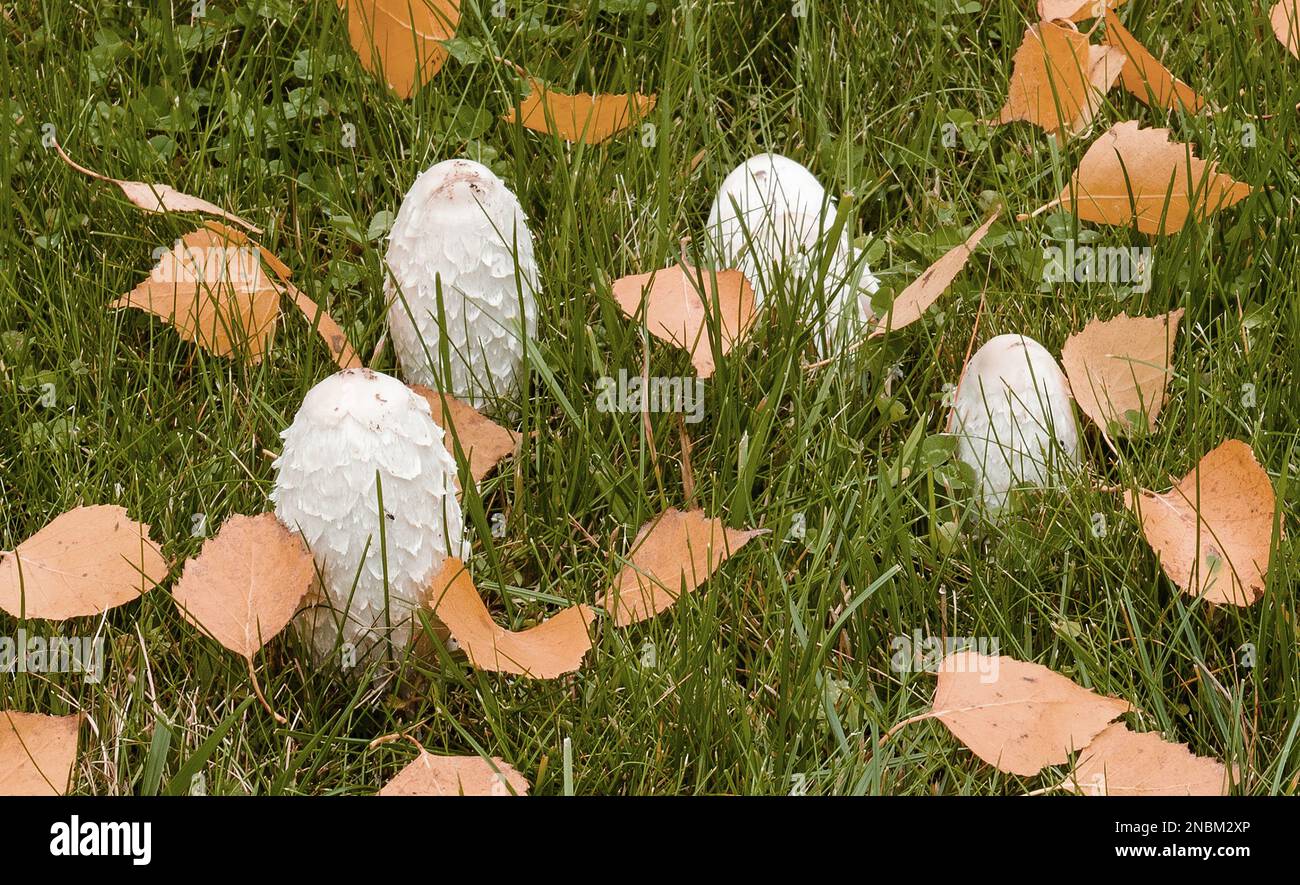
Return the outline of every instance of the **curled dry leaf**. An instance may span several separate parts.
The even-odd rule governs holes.
[[[217,225],[203,227],[184,236],[161,259],[148,278],[111,304],[111,308],[136,308],[151,313],[176,328],[181,337],[217,355],[227,357],[239,352],[258,362],[269,348],[279,314],[280,289],[263,270],[260,252],[241,235]]]
[[[765,530],[738,531],[728,528],[719,520],[706,517],[702,510],[682,511],[669,509],[641,528],[633,542],[627,563],[618,574],[613,585],[596,603],[611,613],[617,626],[622,627],[651,618],[673,605],[682,593],[692,591],[711,576],[724,561]]]
[[[1083,132],[1090,127],[1101,107],[1105,96],[1120,78],[1126,63],[1124,53],[1115,47],[1089,45],[1088,75],[1090,86],[1088,97],[1078,116],[1069,126],[1069,133],[1076,135]]]
[[[131,202],[139,208],[151,213],[182,212],[195,212],[217,216],[260,235],[261,229],[244,219],[212,203],[180,192],[169,186],[136,181],[121,180],[100,174],[73,161],[58,143],[54,142],[53,146],[62,160],[75,170],[95,179],[117,185]]]
[[[463,563],[449,556],[431,585],[429,606],[467,655],[472,665],[478,669],[548,679],[577,670],[591,645],[589,626],[595,616],[594,611],[585,605],[570,606],[537,626],[518,632],[509,631],[494,622]]]
[[[724,356],[747,333],[755,317],[754,290],[740,270],[707,270],[679,264],[653,272],[623,277],[613,282],[612,292],[622,311],[630,318],[637,318],[644,303],[646,329],[653,335],[688,351],[700,378],[711,377],[716,368],[709,332],[709,322],[715,313],[720,339],[720,351]]]
[[[61,621],[73,617],[95,615],[135,599],[165,579],[170,568],[158,545],[149,538],[149,526],[130,519],[125,509],[111,504],[75,508],[57,517],[13,551],[0,557],[0,607],[15,617]]]
[[[1090,796],[1211,796],[1228,795],[1230,788],[1228,769],[1217,760],[1192,754],[1186,744],[1166,741],[1155,733],[1134,733],[1120,722],[1103,730],[1080,755],[1076,769],[1061,786],[1065,789]]]
[[[467,456],[471,477],[477,484],[503,459],[517,450],[521,438],[519,434],[497,424],[467,404],[451,396],[421,385],[412,385],[412,389],[428,401],[433,419],[446,433],[444,440],[446,447],[455,454],[458,447]]]
[[[1131,708],[1127,702],[1090,691],[1046,667],[1004,656],[993,657],[961,650],[947,656],[941,663],[931,716],[938,719],[979,758],[1005,772],[1025,776],[1037,774],[1044,766],[1066,763],[1070,753],[1086,746],[1111,722]]]
[[[199,554],[188,561],[171,592],[184,618],[232,651],[248,660],[287,625],[316,580],[313,558],[299,537],[280,524],[272,512],[253,516],[235,515],[226,521],[214,537],[205,542]]]
[[[81,715],[55,716],[0,710],[0,796],[40,796],[63,795],[67,792],[75,762]]]
[[[986,221],[974,230],[966,240],[948,251],[896,297],[888,313],[878,321],[868,337],[876,337],[905,327],[919,320],[948,288],[967,263],[974,250],[987,234],[1000,213],[996,210]]]
[[[1143,233],[1174,233],[1182,229],[1189,218],[1200,220],[1217,211],[1236,204],[1252,192],[1252,187],[1218,171],[1215,163],[1198,159],[1189,145],[1172,141],[1168,129],[1141,129],[1137,120],[1118,123],[1091,144],[1057,202],[1083,220],[1119,226],[1135,223]]]
[[[1174,77],[1160,61],[1123,27],[1115,13],[1107,9],[1105,13],[1106,30],[1105,39],[1107,45],[1118,48],[1127,58],[1120,76],[1122,86],[1142,102],[1170,109],[1183,109],[1191,113],[1199,112],[1206,104],[1205,99],[1184,82]]]
[[[1080,332],[1070,336],[1062,348],[1061,359],[1075,399],[1081,410],[1109,436],[1113,427],[1119,435],[1126,435],[1143,422],[1146,430],[1154,430],[1158,416],[1165,402],[1174,346],[1183,309],[1155,317],[1128,317],[1125,312],[1108,321],[1093,320]]]
[[[421,749],[418,756],[381,789],[378,796],[492,796],[527,795],[530,785],[522,774],[498,757],[492,757],[490,761],[478,756],[436,756]]]
[[[391,90],[400,98],[407,99],[438,73],[447,59],[448,52],[440,43],[454,36],[460,17],[460,0],[339,0],[340,8],[347,12],[349,39],[363,67],[372,74],[382,77]]]
[[[1257,462],[1248,443],[1229,439],[1202,458],[1195,469],[1164,495],[1144,490],[1137,496],[1125,492],[1126,505],[1138,515],[1144,534],[1169,578],[1187,594],[1218,604],[1249,606],[1261,598],[1265,589],[1276,504],[1271,478]]]
[[[1116,9],[1128,0],[1038,0],[1037,8],[1040,21],[1051,21],[1061,19],[1077,22],[1100,17],[1106,9]]]
[[[597,94],[582,93],[571,95],[548,89],[542,81],[529,77],[528,81],[530,93],[520,101],[518,109],[511,109],[503,116],[506,122],[520,122],[525,128],[553,135],[569,142],[599,143],[626,129],[649,114],[655,108],[656,96],[638,94]]]
[[[1272,29],[1278,39],[1292,55],[1300,58],[1300,0],[1280,0],[1271,8],[1270,19]]]
[[[996,122],[1002,124],[1020,120],[1030,122],[1055,135],[1074,135],[1087,128],[1099,109],[1104,96],[1120,75],[1123,64],[1123,55],[1106,47],[1090,46],[1087,37],[1072,26],[1043,21],[1026,28],[1023,40],[1013,59],[1013,70],[1005,103]]]

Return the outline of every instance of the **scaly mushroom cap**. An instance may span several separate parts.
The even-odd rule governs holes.
[[[435,164],[419,176],[403,200],[389,235],[385,292],[391,338],[406,381],[439,389],[482,409],[492,399],[513,397],[520,387],[524,337],[535,337],[537,324],[536,294],[541,290],[531,234],[519,200],[491,170],[478,163],[460,158]],[[444,337],[448,350],[449,373],[445,370],[442,354]],[[443,325],[439,323],[439,290],[442,300]]]
[[[283,452],[273,464],[278,476],[271,496],[277,517],[287,528],[300,532],[314,555],[323,582],[314,605],[299,615],[295,623],[319,662],[335,657],[347,667],[390,649],[399,657],[420,625],[411,615],[424,602],[430,583],[450,551],[463,556],[463,519],[455,488],[456,463],[443,444],[443,431],[433,420],[428,402],[395,378],[366,369],[348,369],[323,380],[308,392],[290,427],[282,433]]]
[[[1067,379],[1051,354],[1039,343],[1025,336],[1010,334],[993,337],[972,356],[958,386],[949,426],[958,436],[957,456],[973,468],[979,480],[984,504],[992,512],[1005,505],[1010,488],[1021,485],[1045,487],[1068,466],[1078,465],[1078,433]]]
[[[757,302],[761,304],[771,292],[780,268],[795,280],[815,280],[826,249],[833,250],[825,281],[824,306],[814,302],[803,305],[804,318],[816,322],[818,347],[824,354],[838,340],[874,316],[870,297],[880,287],[865,261],[857,261],[847,225],[833,244],[829,239],[837,211],[836,203],[808,169],[787,157],[770,153],[755,156],[731,171],[724,181],[709,211],[708,230],[718,264],[741,269],[752,284]]]

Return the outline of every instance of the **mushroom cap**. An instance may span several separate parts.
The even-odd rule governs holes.
[[[450,552],[463,556],[463,516],[455,493],[456,463],[444,445],[442,429],[433,421],[428,402],[397,379],[368,369],[349,369],[326,378],[309,391],[290,426],[282,433],[283,451],[273,465],[277,475],[271,496],[277,517],[287,528],[300,532],[315,557],[321,578],[314,605],[299,615],[295,623],[319,662],[342,652],[344,661],[360,663],[386,648],[398,653],[410,643],[414,626],[411,613],[424,603],[429,584]]]
[[[522,377],[523,341],[536,335],[537,318],[536,295],[541,289],[531,232],[518,199],[490,169],[472,160],[454,159],[438,163],[421,173],[405,196],[389,234],[385,290],[391,339],[406,380],[447,392],[481,409],[494,399],[514,396]],[[442,354],[445,340],[450,364],[444,368]],[[439,295],[442,314],[445,323],[439,323]]]
[[[875,314],[870,297],[880,286],[865,261],[858,260],[847,225],[834,242],[829,241],[838,207],[812,172],[794,160],[767,152],[751,158],[727,174],[709,210],[708,229],[716,263],[724,267],[740,267],[753,286],[757,302],[763,303],[771,292],[779,268],[783,268],[797,280],[815,276],[827,249],[833,250],[825,282],[824,305],[809,303],[801,306],[805,320],[815,322],[818,347],[824,354],[839,337],[858,328]]]
[[[986,509],[995,512],[1005,504],[1011,488],[1022,485],[1048,487],[1060,473],[1078,464],[1078,432],[1067,379],[1052,355],[1036,340],[1017,334],[1005,334],[990,339],[969,359],[954,398],[950,427],[958,436],[957,456],[975,470]]]

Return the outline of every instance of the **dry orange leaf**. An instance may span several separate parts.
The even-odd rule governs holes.
[[[1069,134],[1079,134],[1089,128],[1102,106],[1105,96],[1119,80],[1126,63],[1126,58],[1123,52],[1116,47],[1089,45],[1089,66],[1088,75],[1091,88],[1084,106],[1069,128]]]
[[[1001,212],[995,211],[984,223],[974,230],[966,240],[948,251],[896,297],[888,314],[879,319],[868,337],[878,337],[889,331],[896,331],[918,321],[947,289],[965,266],[974,250],[987,234]]]
[[[467,456],[471,476],[475,483],[480,482],[503,459],[517,450],[520,440],[520,435],[497,424],[467,404],[451,396],[421,385],[412,385],[412,389],[428,401],[434,421],[446,432],[444,443],[454,455],[456,442]]]
[[[240,232],[216,222],[205,222],[204,226],[188,234],[165,253],[148,278],[110,304],[110,308],[136,308],[152,314],[175,327],[184,340],[191,341],[219,356],[243,355],[256,363],[269,351],[280,312],[280,294],[287,292],[330,349],[335,362],[342,368],[360,367],[360,360],[337,322],[288,280],[289,271],[282,261]],[[263,262],[272,269],[269,276]]]
[[[72,168],[90,177],[117,185],[131,202],[139,208],[151,213],[182,212],[195,212],[213,215],[239,225],[255,233],[261,233],[261,229],[249,222],[212,203],[180,192],[169,186],[136,181],[120,180],[103,175],[78,164],[70,158],[58,143],[54,141],[53,146],[60,157]]]
[[[472,665],[479,669],[547,679],[577,670],[591,645],[589,626],[595,616],[594,610],[584,605],[571,606],[536,626],[519,632],[508,631],[494,622],[463,563],[449,556],[433,582],[429,598],[429,606],[467,655]]]
[[[1040,21],[1050,21],[1062,19],[1078,22],[1093,18],[1100,17],[1105,9],[1113,9],[1123,5],[1128,0],[1038,0],[1037,7]]]
[[[269,250],[240,233],[214,222],[204,224],[208,229],[224,237],[234,244],[255,249],[295,305],[326,344],[336,364],[342,369],[361,367],[362,363],[342,329],[329,313],[323,309],[291,282],[292,271],[281,259]]]
[[[257,362],[269,348],[279,314],[280,289],[264,272],[258,250],[245,239],[231,236],[229,231],[205,226],[186,235],[159,261],[148,278],[111,304],[111,308],[133,307],[151,313],[176,328],[181,337],[223,357],[242,352]]]
[[[629,94],[597,94],[582,93],[571,95],[549,89],[538,79],[529,77],[530,94],[520,101],[518,109],[510,109],[503,117],[506,122],[520,122],[524,127],[535,131],[554,135],[568,142],[599,143],[628,128],[653,110],[657,100],[655,95]]]
[[[1144,415],[1147,431],[1154,430],[1158,416],[1165,402],[1175,341],[1183,312],[1181,308],[1170,313],[1154,317],[1128,317],[1125,312],[1106,322],[1094,319],[1080,332],[1069,336],[1061,350],[1061,360],[1075,399],[1082,411],[1099,426],[1108,437],[1114,427],[1121,436],[1131,432]]]
[[[764,530],[739,531],[728,528],[719,520],[706,517],[702,510],[682,511],[669,509],[641,528],[633,542],[629,557],[611,587],[596,603],[611,613],[617,626],[622,627],[651,618],[673,605],[682,593],[693,591],[713,574],[721,564]]]
[[[1174,142],[1168,129],[1142,129],[1136,120],[1118,123],[1091,144],[1058,200],[1034,213],[1058,205],[1071,210],[1082,220],[1119,226],[1135,223],[1142,233],[1174,233],[1182,229],[1189,218],[1200,220],[1217,211],[1236,204],[1252,192],[1252,187],[1218,171],[1216,164],[1196,158],[1190,145]]]
[[[1270,18],[1272,29],[1278,39],[1293,56],[1300,57],[1300,0],[1280,0],[1271,9]]]
[[[1205,99],[1184,82],[1174,77],[1163,64],[1130,33],[1123,27],[1114,11],[1105,10],[1106,30],[1104,42],[1121,50],[1127,57],[1120,78],[1123,87],[1144,103],[1175,110],[1181,108],[1192,113],[1200,111],[1206,104]]]
[[[1013,68],[1006,101],[995,123],[1004,124],[1019,120],[1030,122],[1053,134],[1075,134],[1088,127],[1100,106],[1102,98],[1119,76],[1122,66],[1118,55],[1101,47],[1091,47],[1086,36],[1070,25],[1044,21],[1026,28],[1023,40],[1013,59]]]
[[[653,272],[623,277],[613,282],[612,293],[625,315],[635,319],[645,305],[645,325],[650,333],[689,352],[700,378],[711,377],[716,368],[707,325],[716,304],[721,353],[725,356],[748,331],[755,317],[754,291],[740,270],[702,270],[686,264],[679,264]]]
[[[283,526],[271,512],[253,516],[234,515],[223,524],[216,536],[205,542],[199,554],[188,561],[171,592],[183,617],[227,648],[248,660],[287,625],[313,584],[316,575],[313,559],[299,538]]]
[[[126,509],[108,504],[75,508],[57,517],[11,552],[0,555],[0,607],[15,617],[61,621],[73,617],[95,615],[135,599],[166,578],[169,567],[158,545],[149,539],[149,526],[129,519]]]
[[[1004,656],[993,657],[961,650],[945,657],[938,668],[938,679],[931,716],[943,722],[956,737],[981,759],[1005,772],[1025,776],[1037,774],[1044,766],[1065,763],[1071,752],[1083,748],[1114,719],[1131,709],[1127,702],[1090,691],[1046,667]]]
[[[478,756],[437,756],[420,749],[419,755],[382,788],[377,795],[384,796],[492,796],[527,795],[530,785],[522,774],[498,757],[492,757],[490,761]]]
[[[65,794],[69,786],[76,755],[81,715],[56,716],[0,710],[0,796],[48,796]]]
[[[340,8],[347,11],[349,39],[363,67],[372,74],[383,77],[390,89],[400,98],[407,99],[437,74],[447,59],[448,51],[439,43],[454,36],[460,17],[460,0],[339,0]]]
[[[1217,604],[1250,605],[1263,597],[1276,504],[1271,479],[1257,461],[1248,443],[1229,439],[1202,458],[1195,469],[1164,495],[1142,489],[1136,500],[1130,491],[1125,493],[1126,505],[1139,516],[1144,534],[1169,578],[1187,594]]]
[[[1084,795],[1101,796],[1210,796],[1229,795],[1230,783],[1227,769],[1215,759],[1193,755],[1186,744],[1166,741],[1155,733],[1134,733],[1121,723],[1116,723],[1101,732],[1081,754],[1075,770],[1061,787]]]

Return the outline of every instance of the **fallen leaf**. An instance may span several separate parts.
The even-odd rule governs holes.
[[[256,363],[269,351],[280,312],[280,295],[286,293],[325,342],[339,368],[358,368],[362,363],[344,333],[333,318],[289,281],[290,270],[278,257],[243,233],[211,220],[178,241],[153,269],[149,278],[110,304],[110,308],[136,308],[152,314],[175,327],[184,340],[191,341],[219,356],[243,355]],[[268,275],[263,264],[272,270]]]
[[[1158,416],[1165,402],[1175,341],[1183,312],[1181,308],[1170,313],[1154,317],[1128,317],[1125,312],[1106,322],[1094,319],[1080,332],[1070,336],[1062,347],[1061,360],[1075,399],[1081,410],[1109,436],[1114,426],[1122,436],[1135,429],[1134,416],[1145,416],[1146,430],[1154,430]]]
[[[1300,57],[1300,0],[1281,0],[1271,8],[1270,20],[1273,31],[1278,39],[1293,56]]]
[[[0,796],[43,796],[64,795],[70,783],[76,755],[81,715],[55,716],[0,710]]]
[[[1105,13],[1106,30],[1105,43],[1121,50],[1128,57],[1120,76],[1122,86],[1142,102],[1174,110],[1181,108],[1190,113],[1199,112],[1206,104],[1205,99],[1184,82],[1174,77],[1160,61],[1123,27],[1115,13],[1107,9]]]
[[[163,256],[148,278],[111,304],[111,308],[137,308],[152,314],[176,328],[181,337],[221,357],[243,353],[258,362],[270,347],[279,313],[280,288],[263,271],[259,250],[244,238],[231,236],[229,231],[206,226],[188,234]]]
[[[713,574],[721,564],[764,530],[739,531],[728,528],[719,520],[706,517],[702,510],[682,511],[669,509],[641,528],[632,544],[626,565],[621,569],[612,586],[596,603],[613,614],[615,625],[622,627],[651,618],[673,605],[682,593],[693,591]]]
[[[1013,69],[1006,100],[996,121],[999,125],[1017,121],[1031,122],[1049,133],[1075,132],[1076,121],[1090,121],[1100,101],[1097,87],[1090,81],[1094,64],[1087,37],[1072,26],[1043,21],[1026,28],[1022,42],[1013,58]]]
[[[475,483],[481,482],[500,461],[517,450],[521,438],[519,434],[500,426],[465,403],[451,396],[421,385],[412,385],[412,389],[428,401],[433,419],[446,433],[444,444],[455,454],[456,443],[467,456],[471,477]]]
[[[636,319],[644,303],[645,324],[650,334],[688,351],[700,378],[711,377],[716,368],[708,330],[709,318],[716,315],[720,338],[720,351],[724,356],[747,333],[755,317],[754,291],[740,270],[702,270],[683,263],[652,272],[623,277],[613,282],[612,292],[622,311],[630,318]]]
[[[84,167],[72,160],[58,143],[54,142],[53,147],[64,162],[77,171],[95,179],[117,185],[133,204],[147,212],[160,214],[168,212],[195,212],[213,215],[239,225],[255,233],[262,233],[261,229],[247,221],[210,202],[180,192],[169,186],[136,181],[114,179]]]
[[[1061,19],[1077,22],[1100,17],[1105,9],[1113,9],[1123,5],[1128,0],[1038,0],[1037,8],[1040,21],[1050,21]]]
[[[1166,741],[1155,733],[1134,733],[1120,722],[1103,730],[1080,755],[1074,773],[1061,785],[1065,789],[1091,796],[1213,796],[1228,795],[1230,786],[1227,768],[1214,759],[1193,755],[1186,744]]]
[[[362,65],[369,73],[383,77],[390,89],[400,98],[407,99],[439,72],[449,55],[441,42],[454,36],[460,19],[460,0],[339,0],[339,7],[347,12],[349,39]]]
[[[234,515],[224,523],[214,537],[205,542],[199,554],[188,561],[171,592],[184,618],[230,650],[248,660],[287,625],[316,579],[313,557],[297,536],[281,525],[272,512],[253,516]]]
[[[530,93],[520,101],[518,109],[510,109],[502,118],[509,123],[520,122],[522,126],[535,131],[554,135],[568,142],[599,143],[626,129],[649,114],[655,108],[656,96],[638,94],[597,94],[582,93],[571,95],[549,89],[539,79],[528,78]]]
[[[577,670],[591,645],[589,626],[595,617],[594,611],[586,605],[574,605],[535,626],[519,632],[508,631],[494,622],[463,563],[449,556],[430,587],[429,606],[467,655],[472,665],[478,669],[548,679]]]
[[[75,508],[57,517],[11,552],[0,555],[0,607],[15,617],[61,621],[73,617],[95,615],[135,599],[166,578],[169,567],[159,547],[149,537],[149,526],[130,520],[125,509],[111,504]]]
[[[1126,64],[1126,58],[1123,52],[1115,47],[1089,45],[1088,77],[1091,88],[1088,94],[1088,99],[1068,128],[1069,134],[1078,135],[1089,128],[1103,104],[1106,95],[1119,80]]]
[[[377,795],[384,796],[492,796],[527,795],[530,784],[518,771],[498,757],[492,757],[491,762],[479,756],[437,756],[420,749],[419,755],[382,788]]]
[[[1043,666],[1003,656],[992,657],[961,650],[947,656],[939,665],[932,717],[938,719],[979,758],[1005,772],[1025,776],[1037,774],[1044,766],[1066,763],[1070,753],[1084,747],[1115,718],[1131,709],[1126,701],[1096,693]]]
[[[1174,233],[1182,229],[1189,218],[1200,220],[1217,211],[1236,204],[1252,192],[1252,187],[1218,171],[1216,164],[1196,158],[1190,146],[1172,141],[1168,129],[1141,129],[1137,120],[1118,123],[1091,144],[1056,203],[1072,211],[1082,220],[1125,227],[1135,222],[1143,233]]]
[[[1144,534],[1169,578],[1187,594],[1218,604],[1248,606],[1258,601],[1264,593],[1276,503],[1271,479],[1256,460],[1249,444],[1229,439],[1202,458],[1195,469],[1164,495],[1144,490],[1135,498],[1130,491],[1125,493],[1126,505],[1138,515]]]
[[[1001,212],[995,211],[962,243],[951,249],[933,264],[916,280],[905,288],[895,299],[888,313],[879,319],[868,337],[878,337],[889,331],[896,331],[918,321],[947,289],[965,266],[974,250],[987,234]]]

